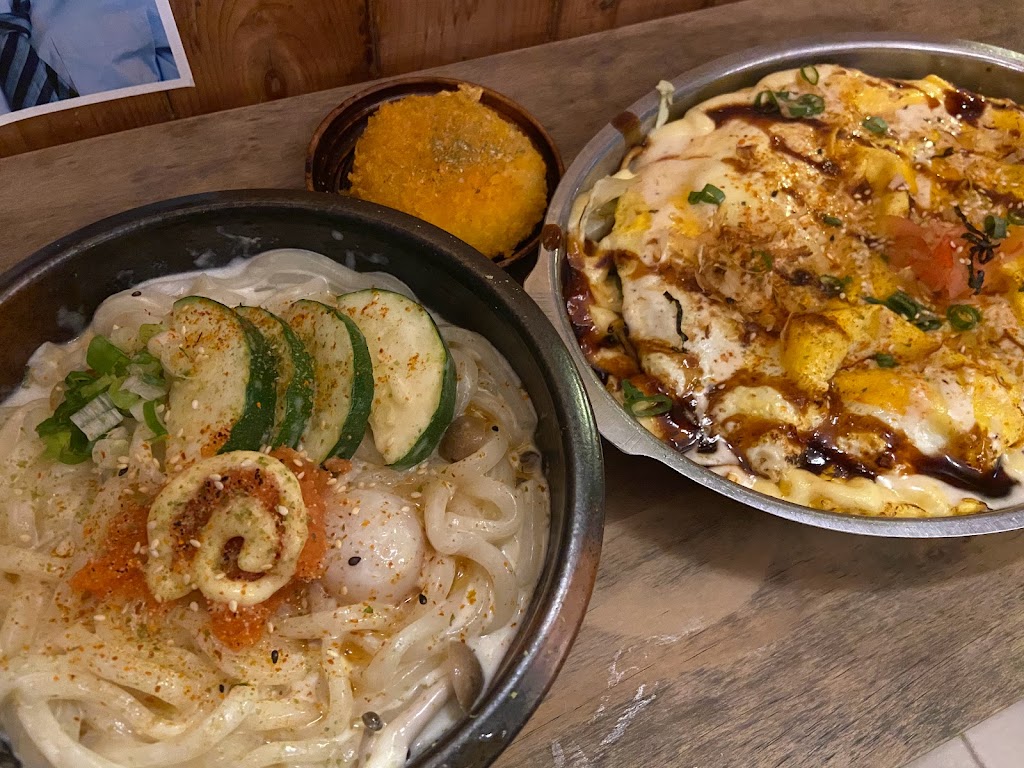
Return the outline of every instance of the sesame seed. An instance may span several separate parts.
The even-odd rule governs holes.
[[[237,613],[238,609],[238,604],[237,600],[231,600],[228,605],[229,609],[232,613]]]
[[[191,403],[191,408],[194,410],[198,410],[199,406],[199,402],[197,399],[193,399]]]
[[[219,481],[217,481],[213,484],[216,490],[220,491],[224,490],[224,486],[223,482]]]
[[[201,547],[201,543],[199,540],[195,539],[191,539],[190,538],[189,543],[192,547],[197,548],[197,549]]]
[[[293,464],[297,467],[299,467],[303,466],[303,463],[301,459],[297,458],[296,458],[292,460]]]
[[[22,534],[19,536],[19,540],[24,543],[29,543],[31,540],[31,536],[27,534]]]
[[[192,601],[189,605],[189,610],[193,612],[198,612],[199,606],[197,602],[196,601]]]
[[[287,507],[283,505],[279,505],[277,509],[280,516],[285,517],[290,513]]]
[[[407,505],[400,507],[400,512],[406,512],[406,513],[411,511],[411,507]]]
[[[98,622],[102,622],[106,621],[106,616],[101,614],[98,614],[93,617],[94,621]]]

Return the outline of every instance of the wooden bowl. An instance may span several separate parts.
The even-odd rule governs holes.
[[[307,151],[305,175],[307,189],[318,192],[343,193],[350,187],[348,179],[354,159],[355,146],[370,118],[382,104],[412,95],[430,95],[445,91],[457,90],[461,84],[482,89],[480,102],[517,127],[527,136],[545,162],[548,204],[565,169],[557,147],[539,121],[518,104],[502,94],[485,87],[449,78],[425,76],[394,79],[371,87],[354,95],[329,113],[314,132]],[[522,281],[535,263],[543,220],[538,221],[534,229],[506,258],[493,261]]]

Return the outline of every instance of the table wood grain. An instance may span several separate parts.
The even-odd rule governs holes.
[[[1024,534],[931,541],[878,540],[818,530],[765,515],[715,495],[652,461],[623,455],[607,444],[607,528],[599,579],[584,627],[564,669],[544,703],[497,765],[587,768],[594,766],[860,766],[895,768],[1024,696],[1024,612],[1019,608],[1024,572]],[[598,128],[660,79],[744,46],[818,33],[888,30],[970,38],[1024,50],[1024,34],[1013,4],[990,0],[965,4],[951,0],[746,0],[740,3],[446,67],[440,71],[500,89],[532,110],[550,130],[568,161]],[[113,135],[0,160],[0,267],[8,267],[47,242],[97,218],[172,195],[239,187],[301,187],[305,144],[321,116],[352,91],[344,88]]]

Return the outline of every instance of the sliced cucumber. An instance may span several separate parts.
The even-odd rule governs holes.
[[[235,311],[253,324],[269,344],[277,359],[276,406],[273,436],[269,444],[275,448],[283,445],[293,448],[297,447],[309,420],[313,405],[314,375],[312,359],[302,343],[289,326],[277,316],[260,307],[239,306]]]
[[[316,301],[300,300],[292,305],[284,318],[312,357],[314,374],[314,391],[312,413],[300,443],[311,459],[319,463],[331,457],[349,458],[356,450],[365,433],[373,396],[374,383],[371,363],[365,339],[357,326],[348,317],[331,307]]]
[[[389,465],[405,469],[420,462],[432,453],[453,418],[456,388],[454,364],[447,347],[429,313],[419,304],[398,293],[370,288],[338,297],[338,307],[355,321],[367,340],[374,369],[374,398],[369,420],[376,447]]]
[[[269,345],[253,324],[222,304],[204,297],[188,296],[174,302],[171,327],[180,340],[175,355],[177,362],[168,395],[168,462],[174,464],[190,463],[198,459],[237,450],[257,450],[268,441],[273,426],[275,409],[275,357]]]

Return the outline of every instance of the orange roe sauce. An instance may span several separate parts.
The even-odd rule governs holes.
[[[102,549],[98,555],[87,562],[70,580],[71,587],[78,592],[87,593],[102,601],[114,601],[122,603],[141,598],[154,603],[147,587],[144,574],[148,508],[142,505],[132,504],[124,507],[108,526]]]
[[[259,641],[270,618],[282,604],[301,595],[300,585],[321,578],[326,568],[327,539],[325,522],[327,486],[332,475],[289,448],[279,448],[271,454],[297,476],[307,511],[308,536],[298,561],[295,575],[291,582],[262,603],[252,606],[241,606],[233,613],[226,604],[205,601],[212,633],[231,650],[241,650]],[[170,606],[156,602],[147,588],[144,571],[148,546],[147,523],[149,508],[137,504],[128,506],[109,523],[101,552],[70,578],[70,586],[78,592],[88,594],[103,602],[121,604],[134,600],[144,600],[150,613],[161,613]],[[200,534],[222,493],[209,481],[189,502],[174,527],[174,538],[169,544],[175,548],[176,556],[192,560],[196,551],[189,541]],[[225,488],[259,498],[263,504],[276,508],[279,492],[253,473],[241,471],[224,475],[223,482]],[[224,549],[225,570],[233,579],[248,576],[237,567],[237,555],[242,543],[239,538]]]

